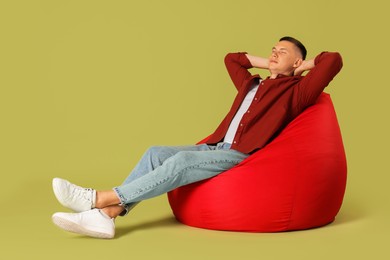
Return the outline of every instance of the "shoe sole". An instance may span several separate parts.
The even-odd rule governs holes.
[[[53,216],[52,219],[53,223],[64,230],[74,233],[85,235],[92,237],[98,238],[109,239],[114,237],[113,235],[105,233],[90,230],[86,229],[79,225],[71,221],[62,218],[57,216]]]

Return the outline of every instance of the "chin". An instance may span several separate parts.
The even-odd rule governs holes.
[[[279,73],[277,68],[273,67],[274,66],[269,66],[269,69],[268,70],[272,73],[270,74],[274,73],[278,74]]]
[[[274,71],[278,70],[277,69],[275,65],[277,64],[272,64],[272,62],[269,66],[269,70],[272,71],[270,70]]]

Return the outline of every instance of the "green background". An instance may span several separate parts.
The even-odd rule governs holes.
[[[388,148],[389,88],[388,81],[389,39],[388,35],[389,7],[385,0],[357,1],[330,0],[326,1],[301,0],[291,1],[208,1],[204,0],[192,1],[2,1],[0,5],[0,49],[1,177],[1,254],[3,259],[22,259],[44,257],[55,259],[102,259],[106,258],[169,259],[344,259],[388,259],[388,235],[390,225]],[[306,44],[309,59],[324,50],[341,52],[345,67],[326,90],[332,96],[343,136],[348,162],[348,183],[343,206],[335,222],[323,228],[305,231],[272,234],[223,232],[191,228],[175,222],[165,195],[143,202],[128,217],[117,219],[117,235],[115,240],[99,240],[63,232],[51,223],[51,214],[65,210],[56,202],[51,189],[51,178],[64,177],[80,185],[106,189],[121,183],[146,149],[152,145],[174,145],[195,143],[212,132],[228,110],[236,92],[222,61],[227,52],[246,51],[254,55],[268,57],[272,46],[284,35],[294,36]],[[264,76],[269,74],[265,71],[253,71]]]

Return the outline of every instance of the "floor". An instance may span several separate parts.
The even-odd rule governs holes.
[[[323,227],[311,230],[279,233],[248,233],[215,231],[195,228],[186,226],[176,221],[171,212],[166,196],[161,196],[142,203],[135,208],[127,217],[116,219],[116,237],[111,240],[101,240],[65,232],[53,225],[51,221],[51,214],[57,211],[67,211],[56,202],[51,190],[49,179],[42,179],[19,187],[26,194],[34,194],[34,201],[44,201],[44,203],[33,203],[21,206],[10,201],[2,203],[3,208],[10,208],[11,214],[1,214],[2,232],[2,255],[10,259],[25,259],[44,255],[49,259],[102,259],[116,257],[121,257],[143,259],[201,259],[207,257],[207,259],[329,259],[370,259],[374,252],[381,252],[382,256],[374,259],[386,259],[389,254],[386,247],[388,239],[385,230],[389,231],[389,226],[387,222],[381,220],[381,216],[376,214],[367,207],[359,205],[347,192],[344,204],[335,222]],[[37,184],[44,188],[37,192],[32,190]]]

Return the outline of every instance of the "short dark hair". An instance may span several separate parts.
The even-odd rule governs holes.
[[[307,53],[307,51],[304,45],[298,40],[294,38],[289,36],[284,36],[286,37],[282,37],[279,41],[288,41],[294,44],[300,51],[302,55],[303,59],[304,60],[305,60]]]

